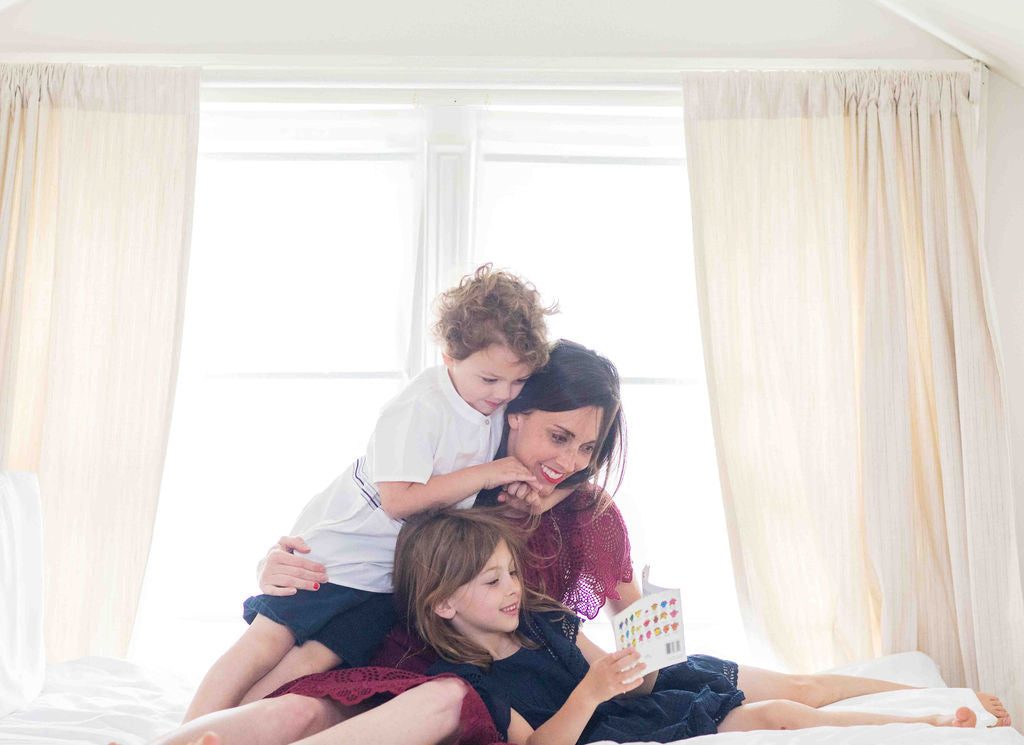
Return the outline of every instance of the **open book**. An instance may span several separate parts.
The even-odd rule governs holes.
[[[650,566],[645,566],[642,573],[642,597],[612,618],[617,650],[633,646],[641,655],[642,660],[646,665],[645,674],[686,660],[680,593],[679,589],[669,589],[656,586],[648,582]]]

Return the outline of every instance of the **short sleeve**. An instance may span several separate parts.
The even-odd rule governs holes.
[[[425,484],[433,474],[435,456],[442,433],[443,419],[440,413],[422,399],[394,401],[385,408],[378,419],[367,449],[367,456],[374,481],[399,481]]]

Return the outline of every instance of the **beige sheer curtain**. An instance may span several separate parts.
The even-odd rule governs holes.
[[[127,649],[150,540],[167,439],[178,361],[196,165],[199,79],[196,70],[0,64],[0,469],[37,472],[43,501],[46,639],[50,661],[86,654],[123,654]]]
[[[1006,410],[979,242],[977,105],[970,100],[970,74],[859,71],[701,74],[686,79],[687,134],[699,293],[715,435],[739,594],[747,626],[795,670],[821,669],[876,654],[921,649],[935,658],[949,683],[989,688],[1003,696],[1018,718],[1024,714],[1024,684],[1017,672],[1024,664],[1024,610],[1014,529]]]

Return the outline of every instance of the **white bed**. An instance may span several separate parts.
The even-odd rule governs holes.
[[[126,660],[92,657],[48,666],[43,692],[26,708],[0,719],[0,745],[76,745],[84,743],[138,745],[172,728],[181,720],[192,689],[174,675],[147,670]],[[1024,745],[1024,738],[1012,728],[941,729],[922,725],[889,725],[882,727],[821,728],[799,731],[732,733],[688,740],[694,745],[805,745],[812,742],[833,745],[896,745],[924,743],[975,743],[986,745],[1005,743]],[[863,697],[832,706],[880,711],[929,713],[954,710],[958,705],[972,705],[988,722],[992,721],[969,690],[945,688],[931,659],[919,652],[891,656],[841,670],[853,674],[865,674],[935,687]]]

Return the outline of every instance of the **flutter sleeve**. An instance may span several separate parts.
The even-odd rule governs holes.
[[[617,564],[608,566],[610,577],[613,572],[617,577],[615,584],[621,582],[630,583],[633,578],[631,551],[628,534],[624,520],[617,506],[613,502],[597,519],[604,522],[603,530],[607,533],[609,544],[612,549],[612,554],[609,558]],[[615,599],[619,599],[613,585],[607,596]]]
[[[631,582],[633,578],[632,562],[628,535],[622,515],[613,502],[597,515],[587,506],[594,503],[593,493],[580,489],[564,502],[553,509],[530,539],[530,545],[538,565],[535,570],[543,581],[547,592],[578,613],[590,619],[596,618],[608,598],[619,599],[617,587],[620,582]]]

